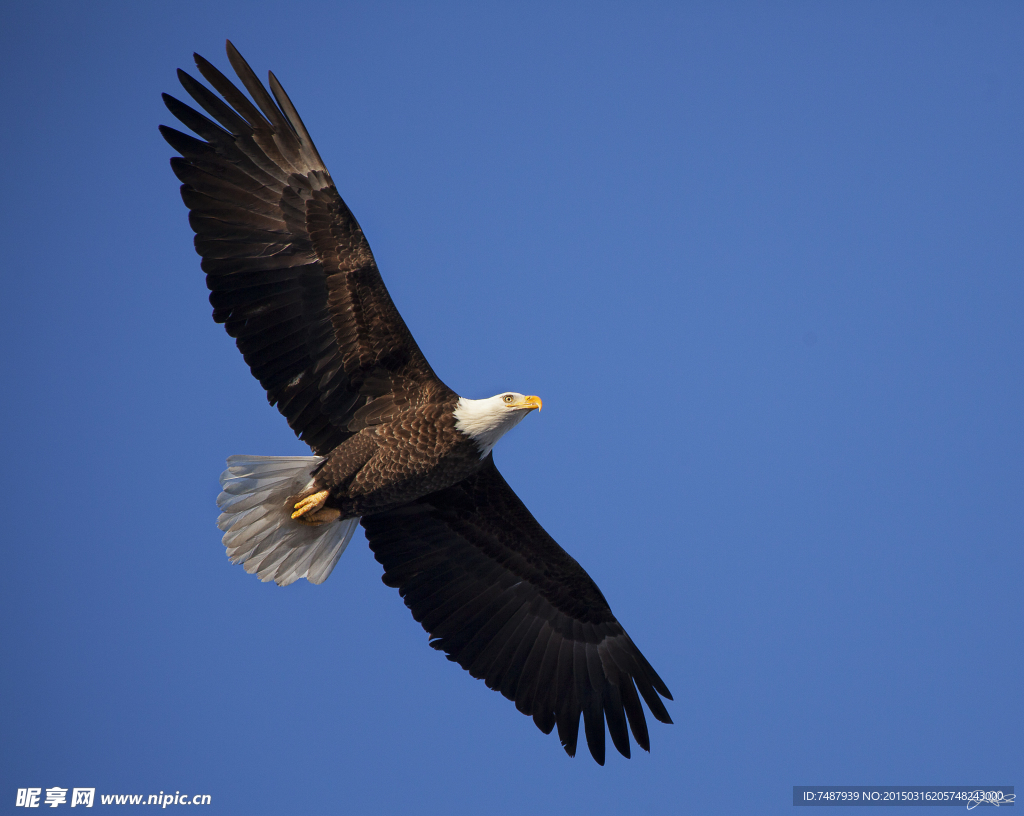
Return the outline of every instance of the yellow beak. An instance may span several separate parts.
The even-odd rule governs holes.
[[[522,405],[518,407],[541,410],[542,408],[542,401],[540,397],[536,396],[528,396],[524,398]]]

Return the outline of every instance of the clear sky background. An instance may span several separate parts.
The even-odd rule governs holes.
[[[3,109],[2,486],[6,509],[0,601],[0,812],[13,811],[16,787],[96,787],[99,793],[210,793],[213,813],[434,814],[790,813],[793,784],[1024,785],[1021,576],[1024,557],[1024,4],[1006,2],[494,3],[12,3],[0,28]],[[157,124],[173,124],[160,99],[197,50],[227,71],[223,40],[229,36],[262,77],[272,68],[292,96],[342,193],[363,225],[394,299],[440,377],[466,397],[514,390],[542,395],[545,405],[498,445],[495,461],[540,522],[584,565],[675,696],[672,727],[650,721],[652,751],[597,767],[584,749],[572,760],[507,701],[434,651],[358,535],[325,585],[266,586],[226,560],[215,524],[217,480],[228,454],[304,454],[211,314],[189,226]]]

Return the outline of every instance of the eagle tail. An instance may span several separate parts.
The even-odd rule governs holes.
[[[223,489],[216,502],[222,511],[216,524],[224,532],[223,541],[231,563],[241,563],[247,572],[254,573],[263,581],[275,580],[278,585],[287,585],[305,576],[310,583],[320,584],[329,576],[349,542],[359,522],[359,518],[344,519],[317,526],[299,523],[291,518],[294,497],[313,486],[312,473],[323,457],[269,457],[237,455],[227,458],[228,467],[219,478]]]

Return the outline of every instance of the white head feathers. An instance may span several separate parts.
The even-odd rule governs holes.
[[[457,430],[471,438],[477,445],[481,453],[481,459],[486,457],[500,438],[523,419],[532,409],[541,409],[541,399],[535,396],[527,396],[514,392],[506,392],[490,398],[479,400],[472,400],[461,396],[454,412]]]

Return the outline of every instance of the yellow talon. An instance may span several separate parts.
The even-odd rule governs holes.
[[[323,490],[304,498],[294,505],[294,511],[291,515],[292,520],[299,520],[303,515],[315,513],[321,509],[329,496],[329,490]]]
[[[308,513],[294,520],[298,523],[309,526],[319,526],[331,523],[337,520],[341,514],[340,510],[333,508],[325,508],[312,512]]]

